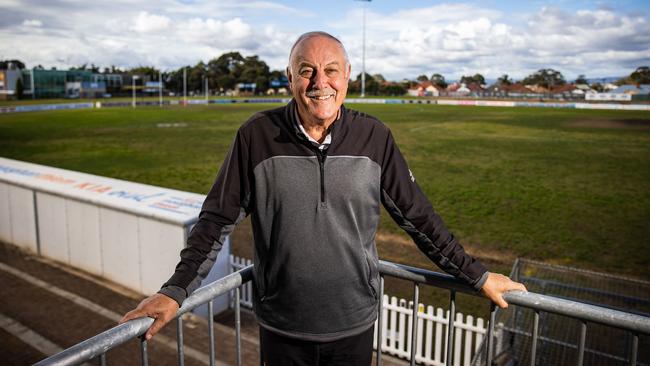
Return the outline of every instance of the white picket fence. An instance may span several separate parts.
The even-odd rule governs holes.
[[[244,308],[251,309],[253,308],[253,300],[252,281],[250,281],[241,286],[240,294],[240,306]],[[231,254],[230,257],[230,263],[231,273],[235,272],[248,266],[253,264],[252,260],[244,258],[237,257]],[[230,305],[232,309],[234,306],[234,291],[230,291]]]
[[[448,345],[447,338],[447,332],[449,312],[439,308],[419,304],[417,322],[416,362],[420,364],[439,366],[445,365],[446,350]],[[413,302],[384,295],[383,300],[382,326],[383,342],[381,348],[382,352],[405,359],[410,361],[410,356],[412,344],[412,310]],[[481,318],[475,318],[470,315],[465,316],[456,312],[454,340],[454,366],[469,366],[474,355],[477,351],[486,333],[486,322]],[[242,288],[240,299],[241,306],[252,309],[252,283],[248,282]],[[233,272],[252,264],[251,260],[230,255],[231,268]],[[377,337],[375,332],[374,347],[377,348]]]

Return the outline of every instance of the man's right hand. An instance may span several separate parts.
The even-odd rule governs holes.
[[[157,293],[141,301],[137,308],[125,314],[123,318],[118,322],[121,324],[130,320],[146,316],[155,319],[155,321],[147,331],[145,337],[146,341],[150,339],[165,325],[174,318],[179,308],[178,302],[167,296],[159,293]]]

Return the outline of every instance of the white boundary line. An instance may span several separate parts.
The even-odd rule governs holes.
[[[17,321],[0,313],[0,328],[1,328],[19,339],[24,343],[39,351],[41,353],[47,356],[55,354],[63,350],[61,347],[45,338]]]
[[[75,294],[57,287],[12,267],[0,262],[0,269],[13,275],[27,282],[68,300],[78,305],[117,323],[123,316]],[[209,355],[193,348],[186,345],[184,347],[184,354],[205,365],[209,365]],[[159,333],[152,339],[175,351],[177,350],[177,342]],[[217,361],[216,365],[226,365]]]

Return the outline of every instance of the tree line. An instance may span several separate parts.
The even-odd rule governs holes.
[[[269,89],[272,80],[287,80],[284,71],[273,70],[256,55],[243,56],[238,52],[228,52],[206,62],[200,61],[194,65],[187,65],[171,71],[163,71],[152,66],[139,66],[128,69],[123,69],[115,66],[101,67],[94,64],[82,64],[69,70],[85,70],[100,74],[136,74],[156,82],[161,75],[166,89],[173,92],[183,93],[183,72],[186,71],[188,92],[200,93],[204,90],[206,77],[209,90],[219,93],[234,89],[238,83],[256,84],[255,92],[262,93]],[[397,82],[389,82],[380,74],[365,73],[365,92],[369,95],[403,95],[415,83],[427,81],[440,88],[446,88],[449,83],[441,73],[434,73],[429,77],[423,74],[413,79],[407,79]],[[567,80],[560,71],[548,67],[536,71],[516,82],[505,73],[496,80],[497,85],[510,85],[517,82],[526,85],[536,85],[551,89],[566,84]],[[615,83],[620,84],[650,84],[650,67],[642,66]],[[484,75],[478,73],[471,75],[463,75],[458,82],[468,85],[474,83],[485,86],[486,82]],[[355,78],[351,78],[348,91],[353,94],[361,92],[361,74],[357,74]],[[6,69],[10,63],[19,68],[25,68],[25,64],[19,60],[0,60],[0,69]],[[584,75],[580,75],[573,82],[577,84],[589,84]],[[46,69],[41,65],[37,65],[35,69]],[[600,85],[597,83],[593,85],[597,90]]]

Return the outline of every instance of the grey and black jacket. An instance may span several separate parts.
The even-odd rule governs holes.
[[[331,144],[324,152],[313,145],[297,128],[295,100],[286,106],[256,114],[239,129],[227,157],[203,205],[199,220],[192,230],[174,274],[160,291],[180,303],[195,290],[212,266],[223,241],[235,225],[247,215],[251,215],[255,248],[254,269],[254,309],[260,324],[273,332],[306,340],[329,341],[360,333],[370,327],[376,318],[379,285],[378,258],[374,239],[380,216],[380,202],[392,217],[413,239],[422,252],[445,271],[480,289],[487,276],[485,267],[467,254],[446,227],[416,183],[388,128],[377,119],[342,106],[338,119],[330,126]]]

